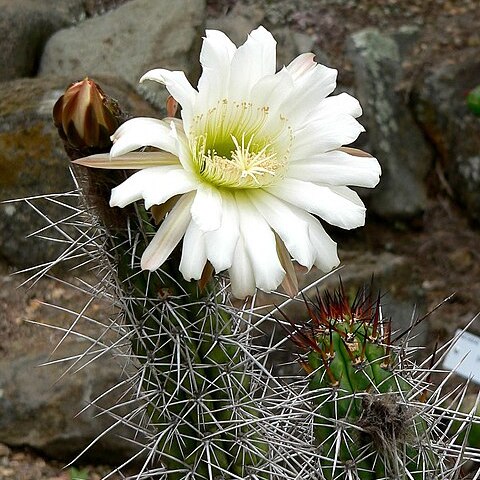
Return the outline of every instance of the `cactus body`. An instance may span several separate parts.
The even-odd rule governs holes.
[[[225,280],[216,278],[210,284],[208,264],[199,283],[186,282],[178,272],[178,248],[158,271],[148,273],[140,268],[140,259],[164,214],[172,205],[153,206],[150,212],[137,205],[125,210],[108,208],[108,195],[125,171],[106,171],[73,169],[79,185],[78,197],[85,209],[79,209],[76,227],[81,233],[82,242],[72,240],[63,259],[78,258],[98,265],[101,284],[92,287],[91,295],[112,298],[121,314],[111,323],[128,345],[121,346],[121,354],[128,357],[136,369],[130,380],[137,404],[126,398],[125,405],[136,405],[131,414],[117,420],[138,430],[146,460],[135,479],[192,480],[320,480],[361,479],[453,480],[461,477],[463,458],[480,459],[480,452],[466,449],[461,436],[477,419],[462,417],[454,408],[442,409],[442,394],[428,383],[428,368],[419,368],[405,360],[405,351],[392,345],[390,323],[382,318],[379,299],[374,300],[363,290],[350,306],[342,289],[306,303],[310,322],[299,327],[295,322],[289,336],[304,352],[300,362],[309,376],[286,381],[275,376],[270,355],[278,350],[272,337],[260,347],[253,341],[262,323],[272,318],[272,312],[260,318],[253,302],[238,310],[230,304]],[[70,158],[104,151],[105,130],[125,118],[116,104],[102,94],[89,96],[98,108],[79,103],[87,121],[73,123],[63,110],[69,96],[56,105],[56,122]],[[78,137],[103,109],[108,109],[115,121],[106,121],[103,114],[97,119],[100,126],[82,143]],[[440,427],[447,419],[453,426],[450,438]],[[66,227],[74,222],[67,204]],[[51,221],[51,228],[62,229],[62,222]],[[73,99],[82,91],[76,83]],[[58,205],[59,196],[50,199]],[[102,342],[93,339],[96,348]]]
[[[399,359],[391,343],[391,324],[382,319],[379,297],[375,302],[364,290],[359,293],[353,303],[349,305],[342,286],[333,294],[317,295],[315,301],[306,303],[311,322],[295,328],[291,336],[292,340],[306,352],[301,360],[301,364],[308,373],[309,389],[313,393],[314,415],[313,428],[315,443],[320,451],[322,479],[329,480],[340,478],[347,472],[362,480],[389,479],[410,479],[441,478],[435,453],[426,447],[432,440],[428,417],[413,399],[419,392],[418,387],[399,366]]]

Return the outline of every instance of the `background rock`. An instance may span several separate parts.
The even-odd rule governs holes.
[[[339,287],[340,279],[348,296],[352,301],[360,288],[372,285],[373,291],[382,293],[382,310],[385,318],[391,318],[394,331],[402,332],[410,327],[412,318],[418,318],[426,313],[425,299],[420,279],[415,276],[412,272],[411,266],[407,258],[386,252],[374,256],[369,252],[362,253],[341,251],[342,265],[336,272],[328,276],[318,284],[318,291],[330,290],[332,292]],[[284,314],[293,319],[308,318],[302,299],[297,300],[284,309]],[[298,273],[300,288],[304,288],[320,278],[322,274],[314,268],[307,274]],[[281,301],[275,295],[265,294],[263,292],[258,294],[258,304],[278,305]],[[415,329],[416,338],[411,345],[422,345],[426,338],[427,328],[423,324]],[[314,288],[307,292],[306,296],[314,296],[317,290]]]
[[[87,16],[95,15],[123,2],[126,0],[33,0],[0,0],[0,30],[2,34],[0,38],[0,81],[9,80],[22,77],[28,77],[36,74],[45,43],[54,32],[83,20]]]
[[[269,5],[259,2],[248,6],[241,3],[237,3],[226,13],[213,17],[207,19],[206,27],[210,29],[217,29],[228,33],[229,36],[237,46],[244,43],[249,33],[260,25],[266,25],[269,29],[277,42],[277,67],[281,68],[285,65],[287,65],[297,56],[302,53],[311,52],[315,53],[317,62],[330,65],[328,58],[318,47],[315,42],[316,38],[315,34],[296,31],[292,29],[282,21],[282,16],[275,18]]]
[[[199,67],[197,59],[204,25],[205,0],[200,0],[132,0],[99,17],[88,19],[77,26],[59,31],[47,43],[40,67],[40,75],[55,74],[67,74],[72,78],[77,80],[88,76],[109,75],[121,78],[137,89],[150,101],[158,106],[164,106],[167,95],[165,88],[152,81],[138,86],[138,81],[144,73],[151,69],[160,67],[175,70],[183,70],[191,80],[195,80],[199,73]]]
[[[100,408],[89,408],[78,416],[76,415],[99,396],[125,379],[124,362],[107,352],[102,353],[102,348],[118,340],[118,334],[106,328],[113,310],[109,302],[95,301],[86,305],[85,285],[68,276],[67,282],[76,284],[76,288],[59,281],[45,278],[39,280],[33,288],[19,288],[20,278],[7,275],[0,271],[0,388],[0,442],[13,446],[29,446],[53,458],[70,461],[93,440],[113,424],[114,420],[109,414],[98,415],[101,409],[115,408],[115,412],[126,411],[117,404],[130,398],[130,392],[122,399],[122,395],[128,388],[128,383],[113,390],[99,401]],[[133,429],[116,427],[90,449],[83,461],[93,461],[111,464],[123,462],[138,451],[130,440],[134,437]],[[95,284],[95,275],[82,274],[85,282]],[[76,313],[81,311],[96,322],[76,318]],[[91,351],[73,367],[73,362],[87,350]],[[63,341],[64,331],[70,328],[74,331]],[[72,360],[56,361],[51,365],[39,366],[47,362],[66,358]],[[93,346],[90,340],[99,338],[100,342]]]
[[[317,282],[323,275],[315,268],[306,274],[297,273],[301,290],[317,281],[315,288],[311,288],[305,292],[305,297],[313,300],[317,294],[322,294],[327,290],[332,293],[340,287],[340,280],[351,303],[360,289],[372,287],[373,299],[380,292],[383,317],[392,320],[392,338],[410,329],[413,323],[426,313],[425,293],[421,285],[421,280],[413,272],[408,258],[386,252],[376,255],[369,252],[353,252],[341,251],[342,265],[336,272],[325,277],[321,282]],[[283,348],[273,353],[269,358],[273,368],[282,376],[297,375],[300,370],[299,363],[292,359],[292,352],[296,352],[296,348],[291,342],[283,343]],[[282,314],[275,312],[273,317],[284,321],[283,315],[295,322],[308,321],[309,317],[303,299],[300,297],[281,308]],[[259,341],[262,346],[267,347],[273,334],[276,343],[285,338],[285,333],[273,319],[262,324]],[[257,292],[257,314],[266,315],[285,300],[277,295]],[[424,346],[427,339],[429,327],[427,322],[421,322],[402,338],[409,338],[411,346]],[[260,305],[267,305],[264,309],[259,308]]]
[[[71,82],[71,77],[48,76],[34,79],[22,79],[1,83],[0,94],[0,201],[71,191],[75,187],[69,171],[69,161],[52,120],[52,109],[55,102]],[[23,201],[13,203],[0,203],[0,257],[15,267],[25,268],[54,260],[65,250],[65,244],[34,238],[26,238],[26,236],[46,226],[48,222]],[[106,78],[97,78],[105,92],[118,99],[127,111],[137,115],[148,115],[153,113],[150,107],[122,79]],[[44,214],[54,221],[74,213],[42,199],[34,201]],[[59,237],[52,228],[44,234]]]
[[[54,458],[72,458],[115,423],[110,415],[98,415],[102,409],[110,408],[120,401],[126,386],[105,396],[98,402],[99,408],[89,408],[81,414],[76,415],[99,396],[121,382],[121,366],[109,355],[104,355],[100,360],[87,365],[89,357],[78,364],[73,373],[60,377],[67,366],[63,363],[42,367],[38,366],[50,360],[51,345],[44,343],[14,359],[0,360],[0,441],[11,446],[19,446],[28,445]],[[133,457],[138,451],[133,442],[125,438],[133,439],[133,432],[125,426],[117,427],[104,436],[85,454],[84,461],[109,462]],[[70,340],[62,345],[55,356],[68,357],[83,353],[90,346],[89,342]],[[115,409],[117,413],[121,414],[122,409]]]
[[[370,204],[372,211],[385,218],[408,218],[417,216],[425,210],[427,199],[425,178],[432,165],[433,153],[417,124],[405,100],[397,90],[402,76],[402,64],[401,49],[398,42],[404,47],[409,35],[407,31],[395,37],[382,33],[376,29],[370,28],[357,32],[351,36],[348,43],[349,56],[354,68],[356,88],[356,94],[365,112],[361,120],[367,131],[362,140],[367,143],[366,150],[378,158],[382,166],[382,175],[380,183],[371,194]]]
[[[467,93],[480,83],[480,62],[477,49],[467,49],[454,59],[449,59],[440,64],[430,67],[425,76],[415,85],[412,104],[419,121],[440,155],[448,183],[445,187],[450,190],[451,195],[462,202],[468,215],[476,222],[480,222],[480,118],[476,117],[467,107],[465,99]]]
[[[49,37],[56,31],[66,26],[74,23],[84,15],[82,0],[68,0],[61,2],[50,1],[22,0],[13,2],[9,0],[0,0],[0,30],[2,34],[0,38],[0,81],[9,80],[20,77],[30,76],[36,73],[39,61],[44,45]]]

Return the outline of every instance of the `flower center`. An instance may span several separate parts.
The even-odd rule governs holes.
[[[286,118],[278,115],[271,118],[268,107],[258,107],[248,102],[230,102],[225,99],[220,101],[205,114],[198,115],[193,119],[191,133],[191,149],[198,174],[205,180],[219,187],[234,188],[259,188],[271,185],[282,179],[285,173],[293,137]]]

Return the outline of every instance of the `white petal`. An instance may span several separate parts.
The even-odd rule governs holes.
[[[333,192],[343,197],[343,198],[364,209],[364,204],[357,192],[354,191],[348,187],[344,186],[329,186],[328,188]]]
[[[276,70],[276,48],[277,42],[269,31],[262,26],[260,26],[251,32],[247,41],[250,39],[255,42],[248,46],[251,50],[254,49],[256,56],[260,59],[260,63],[262,70],[262,76],[274,74]]]
[[[178,194],[188,192],[195,189],[197,184],[192,176],[177,166],[162,166],[143,169],[133,175],[112,190],[110,201],[110,206],[124,207],[129,204],[144,197],[146,208],[150,208],[153,205],[163,203],[171,197]]]
[[[160,166],[143,169],[133,174],[118,186],[112,189],[110,201],[110,206],[112,207],[117,206],[122,208],[133,202],[143,198],[145,187],[151,184],[155,186],[157,182],[162,180],[165,174],[178,167],[168,166]]]
[[[182,248],[182,254],[179,269],[183,276],[187,281],[200,279],[207,260],[204,235],[192,220],[189,224],[184,237]]]
[[[201,231],[205,232],[215,230],[220,227],[222,216],[222,197],[217,188],[211,186],[203,183],[199,183],[196,196],[191,209],[192,218]]]
[[[202,74],[198,83],[198,89],[199,93],[196,106],[196,111],[207,108],[215,104],[218,99],[225,98],[227,94],[231,61],[236,50],[235,44],[222,32],[214,30],[207,30],[200,55],[200,62],[203,68]]]
[[[236,246],[232,265],[229,270],[229,274],[231,282],[232,292],[233,296],[240,299],[244,298],[255,293],[256,285],[251,262],[245,248],[244,241],[241,235],[240,236]]]
[[[315,55],[312,53],[303,53],[297,57],[286,67],[291,75],[293,80],[297,81],[304,75],[308,75],[314,69],[317,64],[314,60]]]
[[[252,88],[249,98],[252,103],[260,107],[264,106],[268,106],[270,115],[277,111],[293,87],[293,82],[291,77],[285,68],[273,75],[269,75],[261,78]]]
[[[275,237],[270,227],[264,219],[251,203],[245,195],[239,192],[236,196],[240,220],[240,228],[245,244],[245,248],[250,259],[254,273],[256,286],[263,290],[268,292],[276,289],[283,279],[285,272],[281,265],[277,254]]]
[[[186,77],[184,71],[172,71],[164,69],[154,69],[141,76],[140,83],[146,80],[153,80],[165,85],[169,92],[182,107],[182,118],[184,112],[189,119],[191,117],[198,92],[195,90]]]
[[[173,196],[190,192],[198,187],[198,182],[196,178],[181,168],[176,168],[168,171],[161,175],[156,176],[155,179],[146,183],[143,189],[143,197],[145,200],[145,208],[148,209],[155,205],[161,205]]]
[[[116,169],[135,169],[135,170],[157,166],[168,165],[178,165],[179,161],[178,157],[170,153],[161,151],[156,151],[154,152],[134,152],[123,155],[119,157],[111,157],[110,154],[97,154],[75,160],[71,163],[73,163],[93,168]]]
[[[161,120],[140,117],[129,120],[122,124],[112,136],[113,145],[110,154],[113,158],[145,146],[151,146],[156,147],[178,156],[176,142],[172,134],[170,126]]]
[[[314,262],[315,257],[314,250],[308,236],[308,224],[298,216],[299,209],[280,200],[276,197],[258,189],[249,193],[249,198],[271,227],[280,237],[283,241],[287,249],[296,261],[310,269]]]
[[[276,42],[271,34],[264,27],[260,26],[256,30],[252,31],[243,45],[239,47],[232,58],[229,83],[229,98],[236,100],[245,100],[248,96],[251,89],[261,78],[267,75],[273,75],[276,70]]]
[[[211,263],[217,273],[229,268],[232,266],[233,256],[239,237],[239,223],[237,207],[233,197],[228,193],[222,193],[222,219],[220,227],[216,230],[205,233],[205,241],[208,259]]]
[[[281,183],[266,190],[281,199],[319,216],[331,224],[342,228],[349,229],[355,228],[364,225],[365,219],[365,208],[362,203],[360,205],[355,197],[346,198],[346,191],[334,191],[342,187],[332,187],[320,186],[309,182],[288,178]]]
[[[341,94],[328,97],[323,100],[318,107],[319,111],[323,114],[325,113],[330,114],[336,114],[341,113],[350,115],[356,118],[362,115],[362,109],[360,104],[358,100],[354,97],[346,93],[341,93]]]
[[[380,166],[378,162],[375,158],[366,156],[362,157],[353,155],[337,150],[326,153],[316,155],[304,160],[299,160],[291,163],[288,170],[288,177],[318,183],[334,185],[351,185],[371,188],[378,184],[381,172]]]
[[[141,259],[141,269],[153,271],[157,269],[163,264],[184,235],[191,220],[190,209],[195,194],[191,193],[181,197],[163,222],[152,240],[144,252]]]
[[[189,172],[193,173],[195,169],[194,167],[188,139],[183,129],[184,124],[177,121],[172,121],[170,125],[172,130],[172,136],[176,143],[176,147],[178,151],[178,157],[180,162],[185,170]],[[178,128],[181,126],[183,128]]]
[[[312,156],[317,155],[332,150],[337,149],[343,145],[349,144],[357,139],[364,129],[360,123],[351,116],[346,114],[338,114],[334,116],[330,115],[326,115],[306,124],[303,128],[294,132],[294,141],[292,149],[291,161],[295,161],[299,159],[307,159]]]
[[[294,87],[282,105],[281,108],[282,114],[286,116],[290,124],[296,129],[303,125],[310,114],[318,109],[318,105],[335,89],[336,81],[337,71],[317,63],[315,66],[297,78],[294,82]]]
[[[327,234],[319,221],[311,215],[303,211],[302,219],[308,223],[309,227],[309,237],[315,250],[315,266],[324,272],[329,272],[340,263],[337,252],[337,244]]]

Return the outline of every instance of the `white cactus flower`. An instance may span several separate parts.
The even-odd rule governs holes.
[[[276,72],[276,41],[265,28],[260,27],[250,33],[246,42],[238,49],[223,32],[207,30],[200,56],[203,72],[195,90],[181,71],[151,70],[140,81],[152,80],[162,83],[182,108],[181,119],[134,118],[121,125],[112,137],[114,143],[109,156],[96,155],[77,162],[85,165],[103,168],[128,168],[140,169],[112,191],[110,205],[122,207],[143,198],[147,209],[176,197],[176,202],[143,254],[141,264],[143,269],[154,270],[161,267],[183,237],[180,271],[187,280],[200,278],[208,260],[217,272],[228,270],[234,296],[241,298],[254,293],[256,287],[268,292],[277,288],[284,278],[291,257],[309,270],[315,264],[321,271],[329,271],[339,264],[336,244],[326,233],[317,217],[335,226],[350,229],[365,225],[365,207],[357,194],[347,186],[375,187],[382,171],[376,159],[358,150],[341,147],[354,141],[364,129],[355,118],[362,114],[358,100],[345,93],[328,97],[335,88],[337,71],[316,63],[311,52],[300,55],[287,66]],[[158,151],[128,153],[145,146],[156,147]]]

